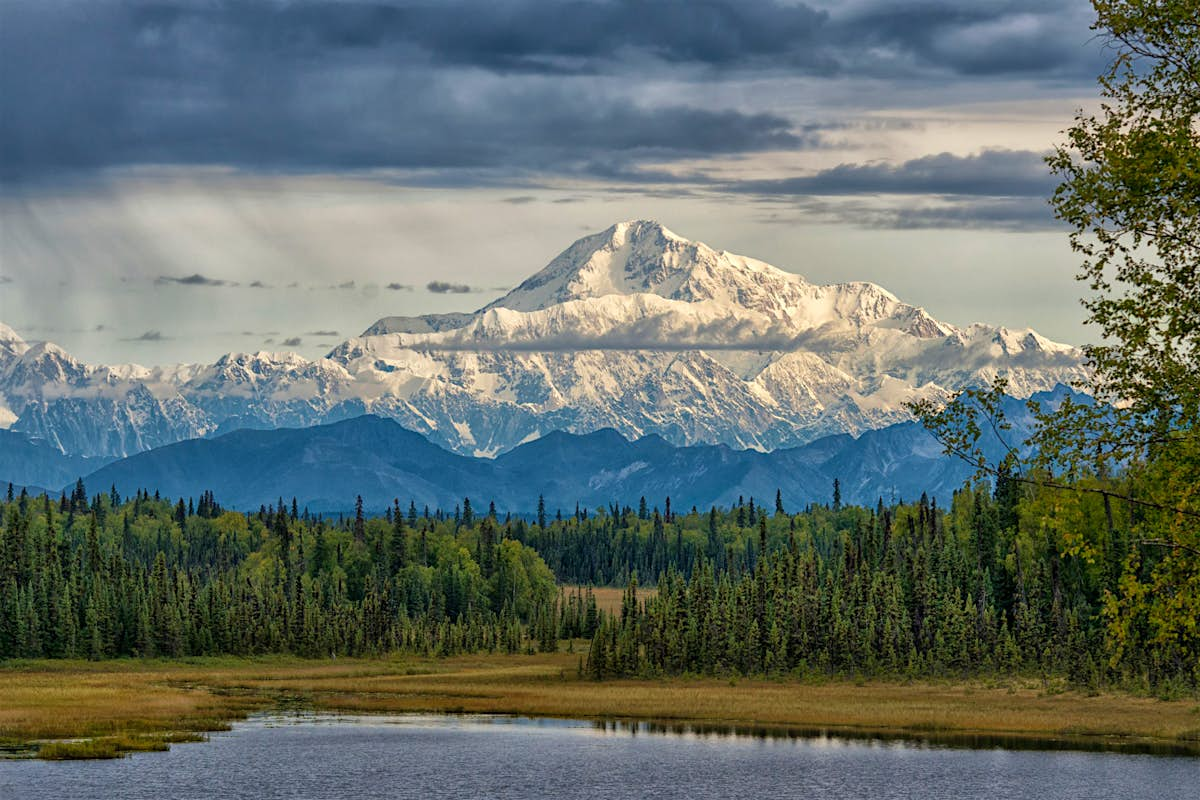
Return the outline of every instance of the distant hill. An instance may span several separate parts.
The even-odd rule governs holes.
[[[629,504],[641,496],[658,505],[669,495],[676,509],[732,504],[741,495],[772,505],[777,488],[789,509],[831,499],[833,479],[839,479],[844,501],[873,505],[877,499],[911,499],[925,492],[945,503],[971,472],[964,463],[944,456],[938,443],[916,422],[901,423],[855,437],[842,434],[823,438],[803,446],[766,453],[717,445],[675,447],[656,434],[631,441],[610,428],[582,435],[554,432],[491,460],[454,454],[390,420],[368,415],[326,425],[298,429],[240,430],[210,439],[196,439],[161,447],[107,465],[84,478],[92,492],[115,485],[124,495],[142,487],[171,496],[195,496],[210,488],[224,506],[246,510],[294,496],[312,511],[346,511],[360,493],[367,507],[378,511],[398,497],[403,505],[451,508],[467,495],[480,507],[493,500],[501,511],[531,512],[541,492],[549,510],[573,510],[576,501],[588,509],[616,501]],[[1014,421],[1013,441],[1020,442],[1028,433],[1029,422],[1022,403],[1013,400],[1008,409]]]
[[[33,493],[41,493],[36,487],[58,487],[90,473],[113,460],[109,457],[84,457],[63,454],[60,450],[44,440],[32,438],[25,434],[8,430],[0,429],[0,481],[5,489],[8,483],[13,483],[17,491],[22,487],[27,487]]]
[[[282,497],[298,497],[314,511],[351,508],[358,493],[376,510],[400,496],[433,506],[449,503],[462,487],[490,485],[494,471],[489,461],[452,454],[390,420],[368,415],[328,425],[270,430],[242,429],[210,439],[194,439],[165,446],[114,462],[84,479],[90,488],[116,486],[124,495],[142,487],[174,497],[196,495],[211,488],[223,506],[251,510]]]

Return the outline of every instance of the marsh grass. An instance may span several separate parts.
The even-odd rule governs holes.
[[[119,758],[134,752],[159,752],[168,750],[171,744],[207,741],[207,735],[190,731],[180,731],[163,734],[153,735],[136,735],[124,734],[115,736],[76,740],[43,742],[37,747],[36,756],[43,760],[74,760]]]
[[[1165,700],[1114,693],[1091,696],[1054,685],[1051,692],[1039,677],[966,682],[862,679],[825,679],[814,676],[724,679],[701,677],[590,682],[576,677],[577,654],[562,652],[536,655],[474,655],[442,659],[397,657],[316,661],[284,657],[90,662],[10,662],[0,668],[0,739],[18,744],[38,740],[86,739],[93,744],[55,741],[42,746],[43,757],[115,757],[129,751],[120,736],[168,744],[172,734],[226,729],[230,722],[262,709],[294,709],[362,713],[488,713],[609,720],[653,720],[661,723],[924,735],[1001,735],[1034,741],[1167,742],[1200,755],[1195,700]]]
[[[106,739],[93,739],[89,740],[64,742],[50,742],[43,745],[37,750],[37,757],[44,760],[67,760],[108,759],[121,757],[125,754],[119,750],[114,740]]]

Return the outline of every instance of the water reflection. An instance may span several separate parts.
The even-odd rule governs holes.
[[[460,800],[467,797],[500,800],[594,800],[598,797],[652,797],[656,800],[721,800],[728,797],[816,797],[825,800],[959,800],[974,797],[1002,797],[1008,800],[1127,800],[1152,794],[1158,800],[1194,800],[1200,776],[1200,760],[1105,753],[1016,752],[1005,745],[1028,746],[1029,741],[998,743],[996,737],[960,737],[950,746],[930,736],[909,738],[836,730],[807,730],[737,725],[688,724],[677,721],[585,720],[469,715],[346,716],[302,713],[256,716],[212,736],[209,742],[174,746],[169,752],[137,754],[122,760],[64,763],[17,761],[0,762],[0,798],[28,800],[198,800],[219,797],[234,800],[318,800],[350,796],[360,800]],[[966,749],[971,742],[989,749]]]
[[[710,740],[770,740],[801,741],[816,747],[839,747],[851,744],[885,748],[916,749],[943,748],[981,750],[1059,751],[1106,752],[1149,755],[1200,757],[1200,743],[1155,741],[1130,737],[1073,735],[1045,736],[952,731],[884,730],[710,723],[655,720],[599,719],[591,722],[594,730],[601,733],[636,736],[640,733]]]

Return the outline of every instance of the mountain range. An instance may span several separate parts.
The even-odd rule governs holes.
[[[245,510],[293,496],[312,511],[347,511],[359,494],[368,508],[381,510],[395,499],[433,508],[452,508],[468,495],[478,504],[492,500],[501,511],[531,512],[542,494],[549,509],[593,508],[645,496],[657,505],[670,495],[676,508],[729,506],[741,495],[772,503],[777,489],[789,508],[830,500],[834,477],[839,479],[846,502],[874,503],[878,498],[917,497],[923,490],[945,501],[970,473],[965,464],[943,457],[939,445],[914,422],[867,433],[857,439],[841,433],[803,446],[766,453],[717,445],[673,446],[655,434],[631,442],[610,428],[582,435],[554,432],[492,459],[464,456],[449,452],[391,420],[367,415],[341,422],[299,429],[241,430],[210,439],[197,439],[170,445],[109,464],[83,479],[93,491],[114,486],[125,495],[146,486],[172,497],[195,496],[209,488],[225,506]]]
[[[556,431],[491,459],[454,454],[392,420],[366,415],[340,422],[298,429],[244,430],[172,444],[110,463],[83,477],[92,492],[115,487],[124,495],[143,487],[173,497],[194,497],[210,489],[224,506],[248,511],[293,495],[313,512],[347,511],[360,494],[369,509],[381,510],[394,500],[450,509],[468,495],[478,503],[494,501],[501,511],[531,512],[542,494],[550,511],[632,502],[641,495],[660,505],[670,495],[676,508],[727,506],[744,496],[772,504],[777,489],[788,509],[830,500],[834,479],[838,479],[844,501],[864,504],[929,495],[945,503],[972,473],[966,463],[944,456],[938,443],[916,422],[900,423],[854,437],[840,433],[797,447],[766,452],[733,449],[725,445],[673,446],[656,433],[631,441],[610,428],[581,435]],[[1012,442],[1021,442],[1033,423],[1023,402],[1008,398],[1004,410],[1013,423]],[[1061,386],[1054,392],[1033,395],[1039,403],[1052,403],[1070,392]],[[1000,455],[1000,442],[991,441],[991,455]]]
[[[654,221],[630,221],[581,239],[508,294],[472,313],[383,318],[317,360],[289,353],[226,354],[212,364],[89,366],[50,342],[30,344],[0,323],[0,426],[68,456],[114,460],[178,442],[247,429],[305,428],[370,415],[388,418],[459,455],[495,457],[557,431],[582,434],[609,429],[636,443],[655,436],[674,446],[714,445],[765,451],[791,449],[835,434],[859,435],[910,419],[903,401],[945,394],[1005,373],[1014,396],[1025,397],[1087,376],[1080,350],[1049,341],[1032,330],[944,323],[871,282],[817,285],[790,271],[681,238]]]

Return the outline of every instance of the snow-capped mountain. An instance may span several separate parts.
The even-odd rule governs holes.
[[[655,432],[675,444],[717,443],[766,450],[803,443],[830,433],[858,433],[908,419],[902,401],[949,392],[1006,373],[1013,393],[1020,397],[1082,379],[1087,374],[1079,350],[1049,341],[1030,330],[948,325],[869,282],[818,285],[771,265],[680,238],[656,222],[632,220],[580,240],[511,292],[474,313],[383,318],[321,359],[267,353],[227,355],[212,365],[150,368],[86,366],[51,344],[28,346],[9,328],[0,326],[0,425],[37,435],[71,454],[121,456],[174,441],[245,427],[305,426],[370,413],[388,416],[461,454],[496,455],[556,429],[580,433],[612,427],[631,439]]]

